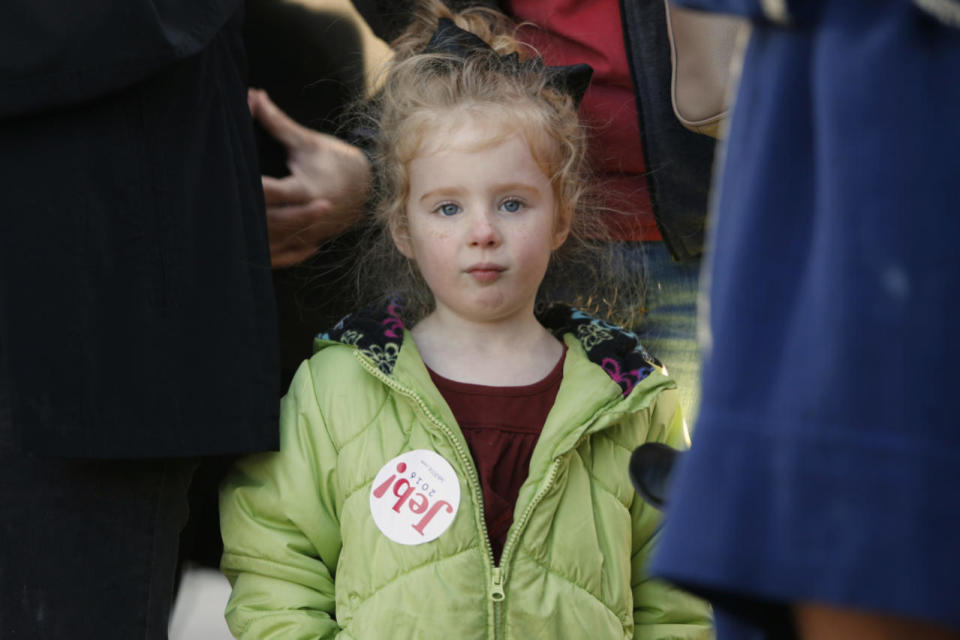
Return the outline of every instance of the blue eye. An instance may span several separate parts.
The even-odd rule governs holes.
[[[519,211],[525,206],[524,202],[520,200],[515,198],[511,198],[506,200],[501,203],[500,208],[505,211],[510,213],[514,213]]]
[[[452,203],[445,203],[438,206],[435,210],[438,213],[443,216],[447,216],[447,217],[455,215],[461,211],[459,205]]]

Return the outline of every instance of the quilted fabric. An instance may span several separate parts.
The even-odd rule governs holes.
[[[634,495],[627,473],[630,452],[642,442],[657,441],[684,447],[685,433],[670,380],[645,358],[636,337],[570,309],[558,308],[543,316],[568,344],[563,383],[532,458],[529,476],[520,491],[514,519],[499,567],[494,565],[482,515],[481,490],[471,455],[450,411],[432,383],[409,334],[403,329],[398,307],[353,315],[318,340],[318,352],[301,367],[282,406],[281,452],[244,459],[225,484],[222,497],[222,523],[225,546],[222,567],[235,586],[227,615],[232,630],[240,638],[709,638],[708,605],[646,576],[644,567],[661,515]],[[396,456],[415,449],[436,452],[452,466],[460,487],[460,504],[448,529],[432,541],[416,545],[398,544],[382,533],[371,516],[370,497],[374,477]]]

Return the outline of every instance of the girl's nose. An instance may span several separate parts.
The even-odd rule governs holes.
[[[469,239],[469,243],[471,247],[484,248],[493,248],[499,245],[502,241],[502,237],[494,219],[492,214],[488,212],[482,212],[472,217]]]

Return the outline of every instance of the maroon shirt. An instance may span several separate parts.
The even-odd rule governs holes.
[[[528,475],[531,456],[547,416],[555,401],[561,381],[566,349],[564,345],[564,351],[556,366],[545,378],[533,384],[521,386],[491,386],[461,383],[440,376],[428,368],[431,377],[452,411],[464,435],[478,470],[484,501],[484,514],[495,560],[498,564],[513,517],[513,511],[520,488]]]

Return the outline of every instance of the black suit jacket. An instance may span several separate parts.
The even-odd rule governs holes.
[[[0,362],[9,381],[14,419],[24,448],[35,453],[87,457],[147,457],[237,453],[276,447],[278,381],[275,319],[259,172],[247,107],[237,0],[180,2],[135,0],[98,0],[84,3],[14,0],[0,6],[0,295]]]

